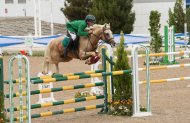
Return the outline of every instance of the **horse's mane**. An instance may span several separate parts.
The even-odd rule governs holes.
[[[106,23],[104,25],[98,24],[94,24],[93,26],[85,28],[88,30],[95,28],[104,28],[102,27],[110,28],[110,25]]]
[[[91,27],[96,28],[96,27],[99,28],[103,28],[104,26],[105,25],[95,24]]]
[[[98,24],[94,24],[93,27],[96,28],[94,27],[100,28],[107,27],[105,28],[110,28],[110,24],[105,23],[105,24],[102,25]]]

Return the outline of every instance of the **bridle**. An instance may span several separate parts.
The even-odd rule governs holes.
[[[91,38],[93,36],[97,37],[95,38],[99,40],[102,39],[102,34],[104,36],[105,40],[104,41],[109,44],[111,44],[111,42],[109,42],[115,38],[110,38],[108,39],[105,32],[107,30],[111,30],[108,28],[103,27],[102,32],[97,35],[92,32],[93,33],[89,36],[88,37],[88,41],[85,52],[86,55],[87,48],[89,43],[90,43],[92,47],[94,47],[93,50],[91,51],[95,51],[97,49],[98,45],[96,45],[95,48],[93,44]]]
[[[106,41],[109,45],[110,43],[110,41],[114,39],[113,37],[108,39],[105,32],[107,30],[111,30],[109,29],[104,27],[103,30],[102,34],[103,33],[105,40],[106,38],[105,43]]]
[[[111,30],[108,28],[103,27],[102,31],[103,30],[99,35],[97,35],[93,33],[90,35],[92,35],[96,37],[98,40],[102,39],[101,35],[103,34],[103,35],[105,39],[104,41],[109,44],[111,44],[111,42],[110,41],[114,39],[113,37],[108,39],[108,38],[105,32],[107,30]],[[89,38],[89,43],[90,41],[91,45],[93,45],[90,39],[91,39],[91,36]]]

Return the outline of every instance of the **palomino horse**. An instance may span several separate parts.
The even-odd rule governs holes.
[[[96,24],[91,27],[87,29],[90,30],[94,31],[93,32],[89,37],[85,37],[81,36],[79,40],[79,45],[75,52],[74,52],[70,50],[68,51],[67,56],[64,56],[64,47],[62,46],[62,42],[64,38],[65,37],[61,37],[53,40],[48,43],[44,56],[43,70],[42,73],[46,74],[48,73],[50,68],[50,64],[55,64],[56,66],[56,73],[59,73],[59,68],[58,66],[59,62],[68,62],[74,58],[82,60],[86,60],[86,63],[91,64],[89,61],[90,58],[97,55],[96,48],[97,50],[99,40],[102,40],[112,45],[113,47],[115,44],[115,43],[112,32],[110,29],[110,24],[98,25],[96,25]]]

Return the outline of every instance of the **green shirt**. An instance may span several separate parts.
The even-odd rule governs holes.
[[[74,20],[76,21],[67,22],[66,24],[67,30],[72,31],[70,32],[74,32],[79,36],[87,36],[89,34],[86,30],[85,32],[85,28],[87,27],[87,22],[86,24],[85,20]]]

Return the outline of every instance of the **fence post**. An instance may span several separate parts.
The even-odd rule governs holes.
[[[107,113],[108,111],[108,99],[107,86],[107,76],[103,76],[104,87],[103,91],[104,89],[104,97],[105,95],[104,104],[105,108],[104,106],[104,112]],[[105,73],[106,71],[106,55],[105,57],[106,53],[104,52],[106,52],[104,48],[102,50],[102,68],[104,71]]]
[[[165,47],[164,45],[165,49],[165,52],[175,52],[175,35],[174,37],[175,30],[174,26],[168,27],[169,26],[165,26],[164,29],[164,39]],[[164,55],[164,59],[163,64],[177,64],[176,60],[175,62],[175,57],[172,53],[171,55],[165,56]]]
[[[14,107],[13,90],[13,62],[16,58],[17,59],[18,67],[18,74],[19,98],[19,116],[18,121],[23,122],[24,119],[28,120],[27,121],[27,123],[31,123],[31,109],[30,92],[30,70],[29,61],[27,57],[19,54],[20,55],[12,56],[9,60],[9,70],[8,75],[9,73],[9,92],[10,98],[9,96],[10,114],[10,123],[13,123],[15,121],[14,114]],[[23,101],[24,103],[24,101],[22,93],[23,93],[23,86],[22,79],[24,79],[26,80],[26,100],[25,98],[26,104],[26,111],[24,111]],[[23,65],[22,60],[24,60],[25,66],[25,77],[23,78]],[[24,116],[24,114],[25,113],[28,115]]]
[[[3,123],[5,122],[4,105],[4,87],[3,83],[4,79],[3,70],[3,59],[1,55],[0,58],[0,122]]]

